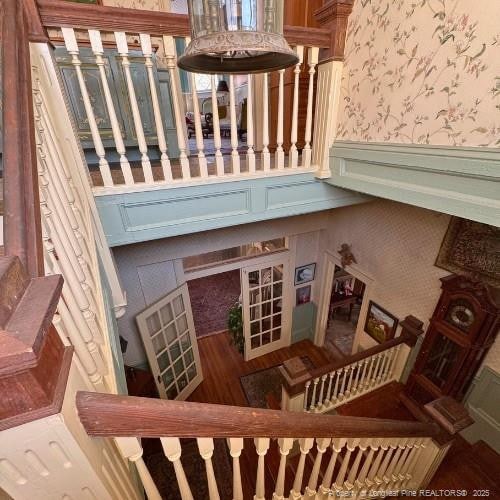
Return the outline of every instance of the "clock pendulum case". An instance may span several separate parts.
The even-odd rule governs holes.
[[[471,382],[487,352],[494,342],[500,326],[500,290],[479,282],[475,282],[461,276],[452,275],[441,279],[442,283],[442,294],[433,315],[420,351],[407,383],[405,393],[418,403],[422,405],[442,396],[450,396],[459,401],[463,399]]]

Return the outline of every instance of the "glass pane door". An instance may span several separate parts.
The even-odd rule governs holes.
[[[245,359],[249,360],[288,345],[290,341],[290,311],[289,302],[288,263],[282,256],[279,260],[270,261],[243,269],[242,287],[243,291],[243,311],[245,342]]]
[[[142,312],[136,318],[151,369],[161,398],[183,400],[187,398],[203,379],[188,290],[187,285],[185,284]]]

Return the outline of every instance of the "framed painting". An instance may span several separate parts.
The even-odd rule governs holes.
[[[296,304],[297,306],[308,303],[311,301],[311,292],[312,290],[311,285],[309,285],[296,289]]]
[[[310,264],[298,267],[295,270],[295,285],[301,285],[309,282],[314,280],[316,267],[316,263],[312,263]]]
[[[382,343],[393,338],[394,338],[398,323],[398,319],[393,315],[372,301],[370,300],[364,329],[364,331],[379,343]]]

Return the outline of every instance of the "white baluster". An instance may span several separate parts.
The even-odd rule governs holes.
[[[232,164],[232,173],[235,175],[239,175],[241,171],[240,160],[238,149],[239,142],[238,137],[237,117],[236,112],[236,100],[234,82],[234,75],[229,75],[230,105],[231,144],[232,150],[231,154]]]
[[[298,164],[298,151],[297,147],[298,133],[298,122],[299,100],[299,90],[301,66],[303,61],[304,47],[302,46],[297,46],[296,51],[299,61],[294,70],[294,88],[293,101],[292,116],[291,139],[291,145],[289,155],[289,166],[292,168],[297,168]]]
[[[332,401],[331,402],[332,393],[332,389],[333,379],[335,372],[331,372],[328,374],[329,380],[328,387],[326,397],[324,402],[325,406],[329,405]]]
[[[126,186],[134,184],[131,168],[128,160],[126,157],[126,151],[119,123],[117,117],[113,100],[111,94],[106,73],[104,58],[103,59],[104,51],[100,32],[96,30],[88,30],[92,50],[94,54],[99,71],[107,110],[111,125],[116,150],[120,157],[120,164]]]
[[[233,500],[243,500],[243,494],[241,473],[240,466],[240,457],[244,446],[244,442],[243,438],[230,438],[227,440],[230,451],[230,454],[233,460]]]
[[[176,477],[181,497],[182,500],[194,500],[190,488],[181,460],[182,450],[180,440],[174,437],[168,438],[160,438],[165,456],[172,463]]]
[[[311,438],[299,439],[300,449],[300,453],[301,453],[296,471],[293,487],[291,491],[289,496],[289,500],[295,500],[302,499],[302,486],[304,471],[306,457],[312,447],[314,443],[314,439]]]
[[[378,452],[365,480],[365,482],[368,488],[372,488],[375,484],[375,479],[377,472],[379,469],[383,458],[385,454],[389,448],[387,439],[381,439],[379,443]]]
[[[402,474],[406,477],[402,484],[401,488],[405,489],[413,477],[414,472],[416,466],[419,462],[420,457],[426,445],[425,443],[425,439],[420,439],[418,443],[416,443],[407,463],[403,466]]]
[[[220,500],[217,484],[213,467],[212,459],[214,450],[214,442],[212,438],[197,438],[198,447],[201,456],[205,462],[206,472],[208,485],[209,495],[209,500]]]
[[[333,403],[339,400],[339,396],[338,392],[341,374],[342,374],[342,369],[340,369],[335,372],[336,378],[334,390],[332,395],[331,402]]]
[[[145,66],[147,70],[149,84],[152,102],[152,105],[158,142],[158,147],[161,154],[160,160],[165,181],[169,182],[173,181],[170,160],[167,151],[167,146],[162,118],[156,84],[153,71],[152,51],[151,38],[149,34],[140,34],[141,47],[145,60]]]
[[[354,370],[356,366],[355,364],[349,366],[349,377],[348,382],[345,393],[346,395],[346,397],[350,397],[353,378]]]
[[[263,103],[263,112],[262,135],[262,141],[263,145],[262,154],[262,159],[263,169],[265,172],[271,170],[271,160],[269,148],[269,77],[268,73],[263,73],[263,93],[262,97]]]
[[[286,469],[286,465],[287,457],[294,444],[294,440],[290,438],[281,438],[283,439],[278,439],[278,443],[280,454],[281,455],[279,469],[276,484],[275,490],[273,494],[273,500],[284,500],[285,473]]]
[[[323,480],[319,492],[322,499],[330,498],[332,487],[333,474],[339,453],[341,452],[347,441],[345,438],[333,438],[332,441],[332,454],[329,461],[327,468],[323,477]]]
[[[115,441],[120,451],[124,457],[135,464],[138,473],[143,485],[145,491],[149,500],[161,500],[161,496],[142,458],[143,452],[139,439],[135,437],[116,437]]]
[[[174,38],[171,36],[163,36],[163,42],[166,60],[170,78],[170,88],[172,96],[172,103],[174,114],[179,152],[179,159],[181,167],[183,180],[187,180],[191,179],[189,160],[186,153],[187,149],[185,129],[186,125],[185,120],[185,116],[183,111],[182,98],[178,82],[178,68],[176,64],[176,54]]]
[[[284,78],[285,70],[279,70],[279,85],[278,106],[277,129],[277,145],[275,157],[276,157],[275,163],[277,168],[281,170],[285,168],[285,155],[283,147],[284,137],[283,139],[284,119]]]
[[[315,410],[316,406],[316,397],[317,387],[320,379],[318,378],[317,378],[313,380],[313,390],[311,400],[310,411]]]
[[[362,366],[364,365],[363,361],[356,363],[356,375],[351,389],[351,393],[356,394],[359,386],[359,378],[362,370]]]
[[[316,47],[308,48],[309,81],[307,111],[305,133],[305,143],[302,155],[302,166],[308,169],[311,165],[312,155],[311,143],[312,137],[313,107],[314,99],[314,77],[319,58],[319,48]]]
[[[254,441],[256,449],[258,456],[258,462],[256,482],[256,487],[255,491],[254,500],[265,500],[265,455],[266,455],[270,445],[270,438],[255,438]]]
[[[368,446],[366,439],[361,439],[358,445],[358,451],[356,455],[355,459],[350,469],[347,480],[345,484],[346,489],[349,491],[353,490],[355,486],[355,482],[357,478],[358,471],[361,464],[361,461]]]
[[[403,480],[406,478],[402,473],[404,467],[407,461],[408,457],[414,446],[416,439],[414,438],[409,438],[406,443],[403,453],[402,453],[398,462],[393,472],[392,483],[395,490],[399,490]]]
[[[343,458],[342,463],[333,486],[334,489],[338,492],[344,490],[344,484],[350,460],[351,455],[359,443],[359,439],[347,439],[346,452]]]
[[[211,84],[211,94],[212,106],[214,137],[215,154],[216,170],[218,177],[223,177],[225,174],[224,163],[224,159],[221,151],[222,143],[221,139],[220,122],[217,94],[217,76],[213,74]]]
[[[139,150],[141,154],[141,161],[145,182],[148,184],[153,184],[154,180],[150,161],[148,155],[148,150],[137,100],[132,78],[130,68],[130,62],[128,56],[129,52],[126,33],[122,32],[114,32],[118,52],[121,58],[121,64],[124,72],[135,131]]]
[[[318,401],[318,405],[320,408],[324,408],[324,400],[323,395],[324,397],[324,391],[326,383],[326,380],[328,376],[328,374],[326,374],[321,377],[321,384],[319,397]]]
[[[359,388],[360,392],[363,392],[363,388],[365,388],[367,384],[366,383],[366,374],[368,366],[370,362],[370,359],[364,359],[366,360],[362,361],[363,365],[361,376],[359,383]]]
[[[375,368],[373,375],[373,379],[372,383],[376,386],[379,382],[380,376],[380,370],[385,353],[381,353],[377,355],[377,360]]]
[[[113,181],[108,163],[105,157],[105,151],[100,134],[83,74],[81,67],[81,62],[79,58],[79,50],[74,31],[72,28],[61,28],[65,43],[66,48],[68,52],[72,57],[72,65],[74,66],[82,97],[94,145],[95,151],[99,159],[99,167],[104,186],[108,187],[113,185]]]
[[[375,355],[370,357],[369,368],[368,370],[366,379],[365,384],[367,388],[373,385],[373,381],[372,377],[378,357],[379,356]]]
[[[363,466],[358,476],[355,481],[355,491],[358,492],[367,487],[365,482],[373,460],[374,455],[379,447],[380,439],[372,439],[370,444],[368,453],[363,464]]]
[[[349,371],[349,366],[342,368],[342,380],[341,387],[339,393],[339,399],[345,399],[346,396],[345,391],[347,379],[347,374]]]
[[[408,440],[402,437],[397,445],[396,450],[383,477],[385,483],[387,487],[395,480],[394,473],[396,467],[402,454],[405,449]]]
[[[317,452],[312,470],[308,484],[306,488],[304,498],[316,498],[319,475],[322,460],[323,456],[331,442],[331,439],[327,438],[322,438],[320,439],[316,439],[317,447]]]
[[[304,412],[307,412],[308,410],[308,395],[311,382],[309,381],[307,381],[305,385],[304,405]]]
[[[247,109],[247,161],[248,171],[250,174],[254,174],[256,170],[256,161],[254,149],[255,144],[254,123],[254,107],[253,84],[253,75],[248,75],[248,86]]]
[[[389,379],[393,379],[394,375],[394,373],[398,357],[401,350],[401,345],[398,345],[394,350],[394,355],[389,366]]]
[[[394,452],[397,447],[393,438],[389,442],[388,449],[384,456],[384,458],[376,474],[374,479],[376,484],[380,486],[384,483],[384,476]]]

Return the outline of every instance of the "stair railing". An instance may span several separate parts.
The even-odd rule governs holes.
[[[323,135],[331,132],[323,118],[331,109],[323,111],[324,105],[315,105],[317,73],[320,49],[330,47],[331,37],[329,29],[317,28],[285,27],[285,36],[300,58],[300,63],[290,70],[255,76],[248,75],[246,113],[238,105],[238,91],[236,77],[230,76],[228,82],[229,94],[225,96],[217,92],[218,78],[211,78],[209,88],[205,89],[205,103],[212,116],[209,120],[200,104],[195,74],[182,74],[176,64],[179,48],[189,42],[189,23],[186,15],[72,3],[59,0],[38,0],[41,20],[55,45],[64,45],[70,57],[96,157],[96,164],[89,166],[90,177],[95,193],[114,193],[173,186],[190,182],[208,182],[237,177],[290,174],[322,170],[319,159],[328,160],[314,151],[324,143]],[[128,111],[119,109],[113,95],[111,78],[106,68],[107,49],[118,52],[117,61],[123,73]],[[94,96],[90,92],[82,61],[82,48],[90,49],[90,56],[85,55],[85,64],[95,65],[102,94],[99,98],[105,109],[97,110]],[[118,116],[128,112],[140,159],[132,161]],[[317,99],[328,99],[332,79],[329,72],[318,84],[321,89]],[[145,75],[147,88],[140,93],[131,70],[140,66]],[[157,66],[168,74],[168,92],[157,84],[155,74]],[[100,120],[105,115],[108,119],[109,131],[104,142]],[[145,108],[150,109],[150,121],[147,132],[145,122]],[[167,118],[166,104],[168,100],[172,116]],[[244,133],[247,139],[244,146],[238,141]],[[186,115],[186,104],[190,101],[190,113]],[[229,135],[229,141],[223,142],[222,134]],[[206,141],[209,135],[213,135],[213,141]],[[292,97],[287,99],[288,88]]]
[[[411,315],[401,322],[402,330],[401,335],[395,338],[371,348],[352,355],[342,360],[308,371],[299,358],[295,358],[287,362],[280,368],[285,382],[282,388],[282,401],[281,408],[290,411],[300,411],[318,413],[324,413],[392,382],[400,382],[411,352],[417,341],[418,336],[423,333],[422,327],[423,323]]]
[[[199,452],[205,463],[209,500],[219,499],[219,486],[223,483],[233,485],[232,499],[242,500],[244,496],[242,478],[249,479],[250,469],[256,471],[251,476],[252,491],[245,494],[246,499],[251,492],[256,500],[263,500],[273,494],[273,499],[326,498],[343,494],[360,498],[382,492],[416,489],[425,486],[448,448],[438,444],[433,440],[439,433],[439,427],[432,423],[408,422],[352,417],[305,414],[290,412],[118,396],[93,393],[77,393],[77,406],[80,420],[88,435],[98,437],[113,437],[125,457],[136,464],[149,500],[160,499],[161,495],[145,463],[139,438],[160,438],[165,456],[173,465],[181,499],[192,500],[194,492],[183,465],[183,450],[181,438],[196,438]],[[214,439],[225,439],[233,462],[232,477],[216,478],[213,461]],[[266,464],[270,458],[269,450],[273,447],[277,449],[279,465],[271,491],[266,491]],[[295,465],[292,478],[286,471],[293,456]],[[313,467],[305,467],[308,460]],[[243,452],[245,459],[240,461]],[[254,467],[248,466],[253,461]]]

